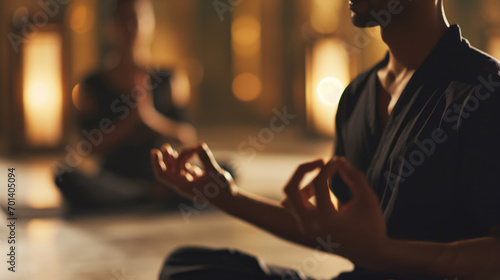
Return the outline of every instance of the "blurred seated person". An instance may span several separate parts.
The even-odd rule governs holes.
[[[191,144],[196,140],[196,129],[186,121],[182,107],[186,102],[185,93],[172,90],[172,82],[175,78],[169,72],[156,70],[145,66],[154,29],[155,22],[152,3],[148,0],[118,0],[113,8],[112,22],[116,39],[116,46],[119,53],[119,61],[114,67],[97,71],[86,78],[80,85],[77,99],[81,137],[93,137],[92,155],[100,160],[100,171],[96,174],[91,175],[78,171],[65,174],[57,183],[69,203],[70,208],[82,210],[104,207],[129,206],[157,201],[164,202],[173,197],[161,188],[156,186],[154,175],[150,162],[149,151],[164,141],[177,145]],[[98,132],[103,121],[111,120],[113,129]]]

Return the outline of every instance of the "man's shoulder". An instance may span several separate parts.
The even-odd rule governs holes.
[[[464,120],[465,127],[472,129],[483,129],[490,132],[500,117],[500,112],[498,109],[500,106],[500,62],[492,56],[473,47],[471,47],[464,52],[454,70],[454,75],[445,93],[447,100],[460,103],[460,111]],[[492,125],[485,129],[485,124]]]
[[[454,66],[454,76],[455,80],[465,83],[469,83],[473,85],[477,85],[482,80],[481,77],[486,79],[490,77],[494,80],[500,80],[500,61],[488,54],[474,47],[467,47],[457,59],[457,63]]]
[[[480,97],[483,102],[487,104],[499,104],[500,90],[500,62],[496,59],[488,54],[476,48],[467,45],[466,47],[462,48],[452,56],[449,64],[446,68],[448,73],[441,73],[446,84],[444,93],[449,104],[456,102],[474,101],[476,97]],[[486,96],[489,98],[484,98]]]

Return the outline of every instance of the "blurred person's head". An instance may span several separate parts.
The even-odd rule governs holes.
[[[113,15],[113,29],[117,43],[117,47],[123,52],[133,55],[134,60],[141,60],[149,53],[151,44],[154,36],[155,26],[155,18],[153,6],[150,0],[117,0]]]
[[[443,14],[442,5],[442,0],[348,0],[353,24],[358,27],[369,27],[380,26],[383,28],[390,26],[394,26],[402,24],[417,17],[421,19],[433,17],[437,15]]]

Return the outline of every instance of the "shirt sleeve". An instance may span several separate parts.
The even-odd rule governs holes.
[[[463,152],[462,157],[460,175],[460,180],[464,194],[464,200],[469,211],[478,224],[488,229],[496,226],[500,226],[500,109],[500,87],[495,88],[482,85],[477,87],[468,96],[465,100],[462,106],[462,123],[459,133],[463,133],[462,140],[462,147]],[[500,80],[497,75],[496,80]]]

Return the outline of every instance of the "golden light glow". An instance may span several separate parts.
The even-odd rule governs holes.
[[[75,107],[80,110],[81,109],[80,104],[80,84],[78,84],[73,88],[72,93],[72,100]]]
[[[171,83],[172,91],[172,98],[175,105],[178,106],[183,107],[188,105],[191,94],[191,88],[189,80],[188,73],[182,69],[178,69],[172,77]]]
[[[262,91],[261,70],[261,50],[262,46],[261,21],[260,23],[262,8],[260,0],[254,0],[250,1],[243,1],[241,5],[232,12],[231,33],[233,77],[232,90],[235,97],[240,100],[245,102],[252,101],[258,98]]]
[[[70,22],[70,26],[73,31],[80,33],[88,32],[92,28],[94,24],[95,18],[94,13],[85,3],[81,3],[75,6],[74,6],[71,12]]]
[[[479,2],[483,9],[483,16],[487,18],[488,21],[495,24],[500,24],[500,17],[498,16],[500,12],[500,3],[496,0],[484,0]]]
[[[50,166],[40,166],[35,164],[29,168],[30,179],[25,182],[31,186],[37,186],[35,187],[30,187],[28,192],[25,194],[27,203],[31,208],[38,209],[54,209],[60,207],[62,203],[62,198],[59,191],[52,182],[54,177],[53,171]]]
[[[349,83],[349,64],[347,52],[343,46],[341,41],[333,38],[326,38],[318,41],[313,45],[308,60],[307,94],[306,98],[308,122],[315,130],[324,135],[334,135],[334,119],[339,101],[345,85]]]
[[[135,5],[135,9],[137,13],[137,25],[138,23],[137,37],[135,41],[134,52],[134,56],[136,60],[139,64],[147,65],[151,58],[151,45],[154,38],[155,31],[156,27],[156,20],[153,5],[151,1],[146,1],[136,1]]]
[[[492,55],[494,57],[500,60],[500,36],[497,36],[490,38],[488,45],[488,53]]]
[[[256,53],[260,50],[261,42],[261,26],[259,21],[255,17],[247,16],[241,16],[234,19],[231,29],[232,37],[232,46],[234,51],[238,54],[243,56],[247,56],[252,55]]]
[[[26,133],[28,143],[34,147],[53,147],[58,145],[62,137],[62,60],[61,56],[62,50],[62,43],[61,38],[57,32],[37,32],[27,43],[23,55],[23,102]]]
[[[331,77],[327,77],[319,82],[317,89],[317,93],[322,103],[329,105],[335,105],[340,99],[341,95],[344,90],[345,86],[336,78]]]
[[[341,7],[342,9],[342,1],[328,0],[312,0],[311,7],[311,25],[315,31],[324,34],[332,33],[338,29],[339,25],[339,21],[338,12]]]
[[[233,81],[232,87],[234,95],[239,99],[243,101],[250,101],[256,99],[260,95],[262,88],[261,82],[259,78],[255,75],[250,73],[244,73],[237,76]]]
[[[57,241],[57,236],[59,229],[61,225],[61,221],[54,219],[32,219],[27,222],[26,229],[29,238],[31,242],[33,242],[38,245],[45,245],[48,243],[53,243]]]

